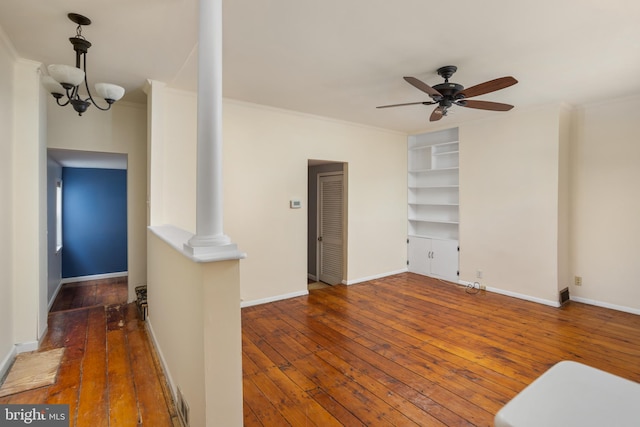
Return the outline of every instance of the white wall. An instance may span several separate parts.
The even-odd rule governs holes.
[[[289,209],[289,199],[307,200],[308,159],[324,159],[347,163],[348,225],[347,282],[353,282],[406,269],[406,135],[374,128],[240,102],[225,100],[223,116],[224,152],[224,231],[249,257],[241,262],[241,294],[243,301],[254,301],[307,292],[307,207],[305,202],[302,209]],[[156,160],[152,166],[151,212],[156,224],[172,224],[191,232],[195,232],[195,190],[196,94],[161,88],[164,99],[162,105],[153,104],[153,109],[164,110],[163,160]],[[154,174],[155,165],[162,169],[162,174]],[[156,196],[159,187],[164,189]]]
[[[54,99],[49,96],[47,104],[48,128],[48,148],[127,154],[127,162],[128,259],[129,301],[135,299],[134,286],[146,283],[146,268],[147,182],[146,109],[145,105],[121,102],[115,103],[110,111],[99,111],[92,106],[80,118],[70,106],[64,108],[57,106]]]
[[[225,219],[226,231],[249,256],[241,262],[242,299],[248,301],[306,290],[307,266],[307,206],[296,210],[289,209],[289,199],[307,200],[308,159],[326,159],[346,163],[347,200],[347,282],[353,282],[406,269],[406,233],[407,171],[406,135],[373,128],[239,102],[227,101],[224,105]]]
[[[192,426],[242,426],[242,367],[241,320],[239,298],[239,260],[216,262],[194,262],[180,250],[190,235],[185,232],[165,229],[173,227],[153,227],[148,233],[149,282],[148,287],[149,316],[148,323],[165,368],[174,394],[180,389],[189,406]],[[172,239],[170,244],[159,235],[186,235],[183,239]]]
[[[640,314],[640,133],[640,96],[596,103],[577,109],[574,121],[575,136],[571,149],[571,183],[572,187],[571,234],[571,263],[574,275],[582,277],[582,287],[571,286],[571,296],[603,303]]]
[[[559,186],[559,166],[560,106],[527,111],[514,112],[460,125],[460,260],[461,280],[476,281],[476,271],[481,270],[483,274],[482,282],[487,286],[550,303],[558,302]]]
[[[47,296],[48,306],[51,306],[54,295],[61,283],[62,277],[62,265],[61,252],[56,252],[56,217],[56,204],[57,182],[62,179],[62,166],[51,158],[47,158],[47,249],[48,271],[48,279]]]
[[[19,351],[35,350],[39,338],[44,334],[47,324],[47,280],[46,193],[46,117],[44,113],[44,91],[40,84],[40,63],[23,59],[16,59],[13,86],[14,93],[13,106],[14,119],[13,124],[13,189],[11,203],[13,210],[13,299],[14,315],[13,324],[16,343],[20,346]]]
[[[13,325],[13,308],[12,301],[13,271],[12,234],[13,222],[12,205],[6,202],[11,200],[14,186],[13,177],[12,149],[13,133],[12,129],[13,117],[13,65],[15,58],[11,46],[0,27],[0,93],[4,94],[0,98],[0,182],[4,183],[0,188],[0,216],[0,241],[4,242],[0,247],[0,297],[0,378],[8,367],[9,362],[8,358],[12,354],[14,342]]]

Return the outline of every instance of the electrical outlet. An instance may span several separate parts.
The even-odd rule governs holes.
[[[575,280],[574,282],[576,286],[582,286],[582,277],[580,276],[575,276]]]
[[[476,274],[476,278],[481,279],[483,278],[483,272],[481,270],[477,270]]]

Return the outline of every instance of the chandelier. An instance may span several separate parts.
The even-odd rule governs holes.
[[[49,76],[43,76],[43,84],[56,100],[58,105],[63,106],[71,104],[76,112],[81,116],[91,104],[103,111],[109,110],[112,104],[124,96],[125,89],[117,85],[106,83],[96,83],[95,92],[108,103],[106,107],[102,107],[96,103],[90,91],[86,73],[86,55],[91,43],[82,36],[82,26],[91,25],[91,20],[83,15],[69,12],[68,18],[77,25],[75,36],[69,38],[76,55],[76,63],[75,67],[67,65],[53,64],[48,66]],[[84,99],[80,96],[79,89],[83,82],[88,96]]]

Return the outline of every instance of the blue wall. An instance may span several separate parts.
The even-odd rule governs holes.
[[[63,238],[62,261],[62,277],[67,278],[127,271],[127,211],[126,170],[73,168],[62,168],[63,192]]]

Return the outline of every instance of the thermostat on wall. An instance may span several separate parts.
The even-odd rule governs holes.
[[[293,209],[297,209],[301,208],[301,201],[299,200],[290,200],[290,208]]]

